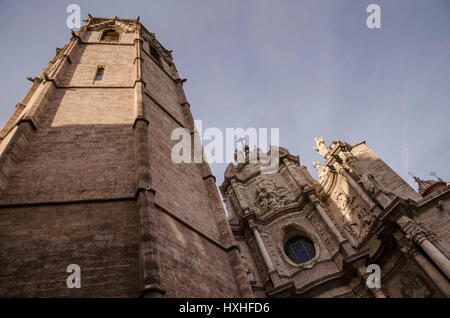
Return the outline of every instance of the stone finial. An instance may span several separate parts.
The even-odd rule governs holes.
[[[327,166],[321,166],[321,165],[318,161],[314,161],[313,164],[314,168],[318,171],[318,174],[319,178],[323,179],[330,171],[329,167]]]
[[[314,146],[314,150],[318,152],[322,157],[327,158],[329,157],[329,150],[325,145],[323,137],[322,136],[318,138],[314,138],[315,142],[316,142],[316,146]]]

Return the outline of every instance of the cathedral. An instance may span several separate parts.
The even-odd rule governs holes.
[[[246,147],[242,162],[228,164],[220,190],[227,210],[226,214],[208,163],[173,163],[171,132],[178,128],[186,129],[192,142],[199,138],[183,87],[184,79],[180,78],[170,53],[137,19],[89,17],[63,48],[57,48],[55,56],[37,77],[27,78],[33,83],[0,132],[0,297],[180,297],[267,298],[278,297],[325,298],[445,298],[450,296],[449,183],[442,180],[424,180],[414,177],[419,186],[418,193],[388,166],[364,141],[351,145],[343,141],[326,142],[316,137],[314,150],[322,156],[324,163],[314,162],[320,181],[313,178],[297,156],[282,147],[272,146],[268,153]],[[277,151],[279,164],[275,172],[263,173],[261,159]],[[78,284],[70,285],[73,266],[79,269]]]

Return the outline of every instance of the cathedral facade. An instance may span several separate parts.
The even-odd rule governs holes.
[[[315,180],[295,156],[278,147],[280,165],[273,173],[261,173],[261,164],[248,160],[252,153],[256,158],[265,154],[247,152],[244,162],[228,165],[221,190],[228,212],[227,218],[208,163],[176,163],[171,160],[172,131],[177,128],[186,129],[192,141],[199,139],[183,88],[184,79],[180,78],[170,53],[137,19],[101,18],[90,16],[63,48],[57,48],[55,56],[37,77],[29,79],[33,84],[0,132],[0,297],[347,297],[448,297],[450,272],[448,223],[449,185],[443,181],[419,181],[419,194],[391,169],[363,142],[352,146],[344,142],[333,142],[327,147],[322,138],[316,139],[316,149],[324,158],[325,164],[314,163],[321,180]],[[80,269],[79,286],[73,287],[68,282],[74,264]],[[381,270],[370,285],[372,265]]]
[[[261,173],[261,160],[252,164],[252,158],[266,155],[256,150],[252,153],[247,150],[245,162],[228,166],[221,189],[229,214],[229,221],[236,241],[240,248],[242,262],[255,295],[261,297],[355,297],[400,298],[449,297],[449,256],[448,213],[449,185],[442,181],[423,181],[418,178],[420,194],[414,190],[388,166],[363,142],[353,145],[338,141],[325,146],[323,138],[316,138],[315,150],[324,157],[325,163],[313,162],[321,181],[314,179],[300,162],[299,157],[291,154],[285,148],[278,148],[280,163],[276,173]]]

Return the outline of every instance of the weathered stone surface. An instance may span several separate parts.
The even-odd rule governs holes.
[[[238,165],[230,164],[226,170],[224,182],[220,188],[230,213],[229,221],[249,272],[248,278],[256,296],[263,294],[274,297],[450,297],[448,279],[445,275],[449,269],[448,252],[448,209],[449,187],[440,187],[424,199],[416,192],[374,153],[364,142],[351,146],[343,142],[333,142],[329,147],[325,146],[323,138],[316,138],[316,151],[326,159],[325,165],[314,163],[321,180],[318,184],[301,165],[298,158],[290,155],[287,149],[280,148],[280,166],[277,173],[270,175],[260,173],[261,163],[246,162]],[[314,254],[299,262],[289,258],[285,250],[286,242],[293,237],[307,238],[314,246]],[[381,270],[381,288],[367,288],[366,281],[369,275],[365,268],[370,264],[378,264]],[[288,293],[279,286],[290,285],[295,286]],[[415,218],[407,224],[403,221],[406,215]]]
[[[230,215],[227,221],[208,163],[173,163],[170,150],[177,141],[170,140],[174,128],[185,128],[193,135],[194,123],[180,78],[169,52],[135,19],[103,18],[90,17],[86,23],[55,56],[34,81],[32,86],[0,132],[0,297],[366,297],[449,297],[449,227],[448,220],[450,188],[445,181],[426,183],[439,185],[417,193],[363,142],[352,146],[336,140],[327,147],[323,138],[316,138],[316,150],[326,161],[313,163],[319,173],[320,182],[314,179],[296,157],[280,146],[280,168],[273,174],[262,174],[260,163],[241,163],[227,167],[221,190]],[[81,269],[81,289],[66,287],[68,264],[78,264]],[[381,269],[381,287],[371,289],[366,285],[368,264],[378,264]],[[304,255],[287,253],[286,243],[299,236],[303,237]],[[103,33],[113,30],[117,33],[117,42],[104,42]],[[95,80],[99,66],[104,68],[103,79]]]
[[[207,166],[198,164],[174,164],[171,159],[171,148],[177,142],[170,139],[174,128],[194,126],[178,74],[169,52],[137,20],[90,18],[44,70],[1,132],[0,163],[0,295],[6,297],[226,297],[252,296],[249,283],[243,278],[245,274],[216,188],[206,176]],[[81,269],[81,289],[69,289],[66,285],[68,264],[78,264]],[[119,32],[119,42],[102,41],[103,32],[111,29]],[[95,80],[98,66],[104,67],[103,79]],[[151,47],[159,53],[159,59],[150,53]]]

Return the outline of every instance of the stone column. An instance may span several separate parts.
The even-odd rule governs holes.
[[[353,251],[353,249],[350,244],[347,238],[346,239],[338,229],[330,217],[323,208],[318,201],[317,197],[313,194],[310,194],[309,197],[315,208],[319,213],[322,219],[326,224],[329,229],[335,237],[336,238],[338,242],[342,252],[346,255],[350,255]]]
[[[274,286],[275,287],[281,284],[281,281],[277,271],[271,259],[268,251],[265,245],[257,228],[256,224],[251,220],[249,220],[249,226],[253,233],[257,243],[258,247],[259,250],[263,258],[263,260],[266,266],[268,274]]]
[[[322,207],[318,201],[317,197],[313,195],[310,195],[310,200],[313,202],[314,206],[321,216],[324,221],[332,232],[340,244],[346,240],[337,228],[331,219]]]
[[[418,264],[436,285],[439,289],[447,298],[450,297],[450,285],[447,280],[422,254],[416,248],[412,248],[406,253],[410,253]]]
[[[428,238],[427,231],[424,227],[408,217],[402,216],[397,222],[408,239],[420,246],[431,259],[442,271],[450,279],[450,261]]]
[[[450,262],[442,252],[432,243],[427,239],[425,237],[419,244],[419,245],[430,257],[439,268],[444,272],[446,276],[450,279]]]
[[[417,249],[411,241],[406,238],[404,238],[402,233],[396,232],[394,235],[400,246],[401,251],[409,258],[413,258],[416,262],[437,287],[447,298],[450,297],[450,285],[446,277],[442,275],[428,259]]]

